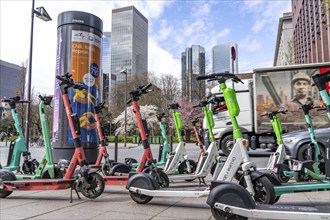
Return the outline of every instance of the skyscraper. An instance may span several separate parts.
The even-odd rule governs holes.
[[[285,65],[294,64],[294,47],[292,21],[292,13],[290,12],[286,12],[288,13],[283,13],[283,18],[282,16],[279,20],[277,38],[275,51],[274,62],[273,66],[281,66]]]
[[[111,32],[104,32],[102,38],[101,60],[102,74],[103,75],[102,80],[103,88],[102,93],[103,101],[105,101],[108,103],[110,103],[110,97],[111,85],[109,79],[111,69],[111,55],[110,57],[111,51],[111,44],[110,46],[111,40]]]
[[[112,10],[112,28],[111,51],[111,73],[117,75],[117,81],[120,82],[125,81],[125,75],[119,73],[122,68],[127,68],[127,73],[128,81],[132,75],[138,74],[147,73],[148,61],[148,20],[133,6],[124,7]]]
[[[296,64],[308,63],[329,62],[330,60],[330,27],[329,29],[330,21],[330,6],[325,1],[319,0],[305,0],[295,1],[291,0],[292,8],[292,15],[293,31],[295,47],[295,60]]]
[[[223,44],[215,46],[212,49],[212,72],[215,73],[223,72],[227,71],[235,73],[235,74],[238,73],[238,47],[236,43],[226,43],[228,44]],[[235,60],[232,59],[232,55],[235,55]]]
[[[192,45],[190,48],[186,48],[185,52],[181,52],[181,77],[182,95],[187,97],[190,102],[193,99],[198,99],[202,98],[205,94],[205,81],[197,81],[196,78],[198,76],[205,75],[205,48],[198,45]]]
[[[25,78],[25,73],[26,69],[25,68],[18,65],[6,62],[2,60],[0,60],[0,97],[1,99],[6,98],[10,98],[15,96],[18,95],[22,96],[24,92]]]
[[[102,42],[101,59],[102,72],[105,73],[110,73],[111,71],[111,32],[105,32],[103,33]]]

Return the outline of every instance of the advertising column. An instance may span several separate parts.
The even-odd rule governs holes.
[[[94,111],[94,105],[98,104],[100,96],[101,82],[100,68],[101,61],[100,57],[101,53],[101,44],[103,24],[101,19],[94,15],[85,12],[75,11],[67,11],[58,15],[58,35],[56,65],[56,75],[62,75],[69,72],[72,76],[75,83],[85,88],[85,90],[70,89],[69,96],[73,112],[78,114],[80,125],[80,138],[85,151],[86,157],[89,162],[94,163],[97,157],[98,149],[98,139]],[[70,159],[74,151],[73,140],[63,106],[59,84],[56,79],[55,86],[54,109],[53,131],[52,138],[55,161],[62,159]]]

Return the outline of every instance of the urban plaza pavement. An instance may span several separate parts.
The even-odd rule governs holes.
[[[0,220],[15,219],[115,219],[204,219],[213,219],[209,206],[206,203],[206,198],[172,198],[156,197],[147,204],[143,205],[136,204],[130,197],[124,186],[106,186],[102,195],[94,200],[90,200],[81,195],[81,200],[79,200],[73,191],[73,202],[70,204],[70,190],[44,191],[14,191],[11,195],[4,199],[0,199]],[[314,192],[291,194],[282,195],[277,204],[286,205],[299,205],[325,208],[330,213],[330,191],[325,192]],[[173,186],[192,185],[198,187],[198,181],[196,180],[192,183],[182,182],[171,185]]]

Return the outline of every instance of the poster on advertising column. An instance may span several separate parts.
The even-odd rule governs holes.
[[[93,143],[98,142],[97,132],[94,111],[94,106],[98,104],[98,100],[100,87],[100,51],[101,41],[100,37],[92,33],[84,31],[74,30],[72,31],[71,54],[71,71],[74,82],[85,88],[84,90],[72,89],[69,95],[73,112],[78,114],[81,130],[80,138],[83,143]],[[72,142],[73,140],[71,132],[68,132],[68,141]]]

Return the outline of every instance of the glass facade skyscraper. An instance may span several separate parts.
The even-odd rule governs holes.
[[[111,71],[111,32],[105,32],[103,33],[102,42],[101,59],[102,72],[105,73],[110,73]]]
[[[112,10],[112,21],[111,54],[111,73],[117,75],[117,81],[120,82],[125,81],[125,74],[120,74],[120,70],[127,68],[127,75],[129,81],[132,75],[139,74],[147,73],[148,61],[148,20],[133,6],[129,6],[121,8]]]
[[[104,32],[102,38],[101,60],[102,74],[103,75],[102,80],[103,87],[102,92],[103,101],[106,101],[108,104],[110,101],[110,97],[111,85],[109,79],[111,65],[111,32]]]
[[[223,44],[215,46],[212,49],[212,72],[215,73],[223,72],[227,71],[232,73],[238,73],[238,55],[237,44],[235,43],[226,43],[228,44]],[[236,59],[232,61],[232,51],[235,50]]]
[[[181,77],[182,95],[187,97],[190,102],[193,99],[201,99],[205,94],[205,81],[196,81],[197,76],[205,75],[205,48],[198,45],[192,45],[190,48],[186,48],[185,52],[181,52]]]

